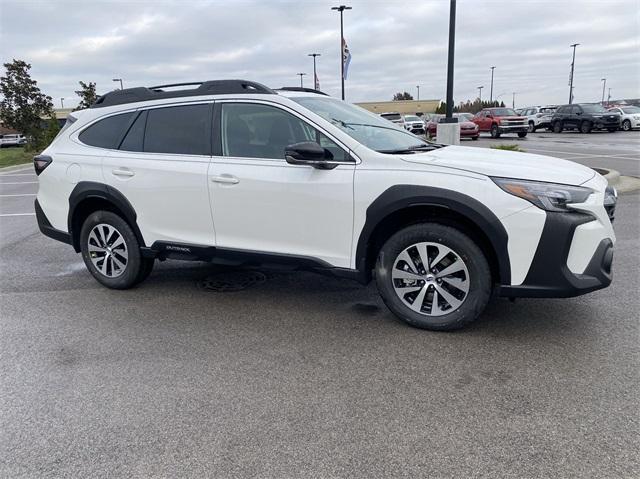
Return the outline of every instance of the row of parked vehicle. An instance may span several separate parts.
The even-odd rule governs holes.
[[[502,135],[512,133],[521,138],[532,132],[545,128],[556,133],[560,133],[565,130],[577,130],[583,133],[589,133],[594,130],[606,130],[612,133],[620,129],[627,131],[640,128],[640,108],[636,106],[622,105],[605,108],[599,104],[579,103],[581,104],[561,105],[535,106],[518,109],[499,107],[483,109],[475,115],[471,113],[454,113],[461,126],[461,138],[478,139],[480,132],[487,132],[494,138],[498,138]],[[396,111],[380,114],[384,118],[403,127],[414,134],[435,138],[438,123],[443,121],[445,115],[433,114],[402,115]]]

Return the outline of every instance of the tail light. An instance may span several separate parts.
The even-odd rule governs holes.
[[[42,155],[38,155],[33,158],[35,172],[38,176],[51,164],[52,160],[51,156]]]

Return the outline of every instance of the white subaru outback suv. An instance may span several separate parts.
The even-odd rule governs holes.
[[[570,297],[609,286],[615,235],[611,224],[617,196],[601,175],[586,167],[559,159],[522,153],[432,144],[362,109],[317,92],[294,88],[274,90],[250,81],[220,80],[191,84],[119,90],[103,95],[91,108],[73,113],[55,141],[33,161],[40,181],[35,208],[41,233],[74,246],[95,278],[108,288],[123,289],[135,286],[148,276],[155,261],[170,258],[263,267],[272,265],[327,273],[367,283],[374,277],[384,302],[400,319],[420,328],[447,330],[461,327],[479,317],[493,292],[506,297]]]

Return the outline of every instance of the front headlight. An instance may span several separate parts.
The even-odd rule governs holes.
[[[526,200],[546,211],[560,212],[569,211],[568,205],[574,203],[584,203],[593,192],[590,188],[560,184],[531,181],[506,178],[500,178],[492,177],[492,179],[501,189],[510,194],[517,196]]]
[[[506,120],[500,120],[500,125],[507,125],[508,123],[508,121]]]

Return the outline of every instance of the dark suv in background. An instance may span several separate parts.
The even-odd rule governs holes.
[[[560,106],[554,114],[551,120],[552,129],[556,134],[568,129],[576,129],[583,133],[589,133],[593,130],[602,130],[606,129],[610,132],[616,132],[620,127],[620,115],[606,110],[605,108],[598,104],[573,104]]]

